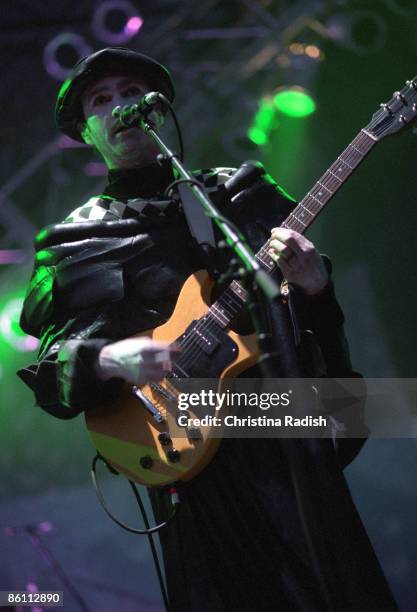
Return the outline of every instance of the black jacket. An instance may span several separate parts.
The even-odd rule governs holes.
[[[324,610],[324,598],[312,563],[299,512],[300,504],[334,610],[361,610],[396,609],[347,488],[341,469],[358,451],[363,441],[345,440],[335,446],[331,440],[294,440],[286,444],[276,440],[224,440],[214,460],[196,479],[179,486],[182,502],[178,515],[161,536],[171,606],[173,611],[252,610]],[[35,265],[20,323],[25,331],[41,338],[39,361],[18,373],[33,390],[38,405],[59,418],[71,418],[116,396],[122,381],[100,382],[94,375],[94,364],[102,345],[164,323],[172,313],[179,290],[189,274],[208,263],[192,241],[178,201],[163,209],[155,205],[172,177],[155,167],[112,176],[104,195],[89,202],[69,217],[68,222],[48,228],[37,237]],[[354,375],[343,330],[343,316],[330,281],[323,294],[310,298],[291,290],[293,330],[283,330],[280,324],[289,314],[274,307],[269,312],[275,345],[283,346],[277,361],[284,364],[288,342],[295,338],[307,374],[350,377]],[[237,176],[230,170],[201,172],[198,177],[209,189],[211,197],[243,230],[255,251],[267,240],[271,228],[283,222],[295,204],[272,180],[260,172],[246,171]],[[151,496],[157,520],[163,520],[169,510],[164,490],[152,490]],[[294,363],[285,363],[284,373],[291,371]],[[300,485],[302,500],[294,493]],[[359,406],[358,419],[363,417]]]

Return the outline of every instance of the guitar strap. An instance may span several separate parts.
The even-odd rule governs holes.
[[[212,220],[206,215],[204,210],[194,194],[187,185],[181,184],[178,186],[178,190],[182,203],[185,216],[192,236],[198,245],[208,245],[214,249],[216,245],[214,235]]]
[[[216,240],[214,232],[214,228],[212,220],[206,215],[204,209],[188,186],[184,184],[179,184],[178,191],[181,199],[184,212],[190,231],[195,243],[203,255],[206,267],[211,276],[218,277],[221,269],[224,265],[216,249]],[[244,189],[254,184],[259,177],[263,175],[265,171],[261,163],[253,161],[247,161],[226,181],[225,186],[229,198],[232,198]]]

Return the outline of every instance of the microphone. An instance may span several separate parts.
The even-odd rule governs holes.
[[[122,107],[119,105],[112,110],[112,116],[117,118],[124,127],[132,127],[139,119],[146,119],[160,100],[160,92],[151,92],[144,95],[139,102],[131,105],[126,105]]]

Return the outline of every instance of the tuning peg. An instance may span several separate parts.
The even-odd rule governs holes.
[[[402,101],[404,105],[407,105],[408,103],[404,95],[399,91],[395,91],[392,96]]]
[[[406,86],[407,85],[413,88],[413,89],[417,91],[417,82],[416,82],[413,80],[407,80],[406,82]]]
[[[400,115],[399,120],[401,123],[405,124],[407,123],[407,119],[403,116],[405,115]]]
[[[390,115],[393,115],[393,112],[387,103],[381,103],[380,106],[383,110],[387,111]]]

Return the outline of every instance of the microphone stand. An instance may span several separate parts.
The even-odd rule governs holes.
[[[272,352],[270,348],[270,335],[264,323],[265,317],[262,316],[259,300],[256,296],[256,292],[261,292],[267,301],[276,301],[281,295],[280,288],[277,284],[260,265],[251,249],[242,236],[231,227],[213,204],[206,194],[203,187],[198,184],[193,176],[186,169],[176,154],[171,151],[158,134],[144,113],[139,119],[141,128],[157,145],[161,151],[163,159],[169,161],[172,167],[179,175],[181,183],[191,190],[196,199],[204,209],[204,213],[217,225],[225,237],[226,243],[232,250],[243,266],[238,272],[238,277],[244,287],[248,291],[250,298],[248,306],[254,326],[261,355],[258,362],[264,377],[272,378],[278,376],[273,367]]]
[[[162,152],[164,159],[168,160],[184,182],[184,183],[193,193],[196,198],[203,208],[207,216],[212,219],[220,229],[224,235],[228,246],[232,249],[247,271],[252,275],[255,282],[264,293],[268,299],[273,300],[277,298],[280,294],[280,290],[278,286],[269,276],[256,260],[255,256],[249,246],[242,237],[237,234],[224,219],[212,202],[207,196],[203,188],[198,185],[192,175],[187,171],[182,163],[163,141],[150,123],[145,119],[141,119],[141,128],[147,133],[158,146]]]
[[[243,271],[238,271],[238,276],[250,296],[249,309],[254,325],[261,354],[258,363],[264,377],[278,378],[280,374],[277,370],[271,347],[271,337],[265,323],[261,307],[263,297],[271,301],[277,301],[281,294],[279,286],[265,271],[258,262],[248,244],[228,224],[207,196],[204,190],[186,169],[178,158],[162,140],[147,117],[151,110],[151,105],[145,106],[138,118],[141,128],[157,145],[162,153],[162,157],[171,163],[172,167],[178,172],[181,182],[189,188],[203,208],[206,215],[214,221],[225,237],[227,245],[232,249],[243,266]],[[310,503],[309,496],[302,483],[306,465],[315,455],[311,455],[311,443],[316,441],[283,439],[283,447],[287,458],[297,506],[313,569],[318,581],[326,612],[333,612],[332,597],[323,571],[307,516]],[[291,377],[300,377],[294,343],[291,348]],[[290,324],[287,314],[281,320],[281,325],[289,330]]]

